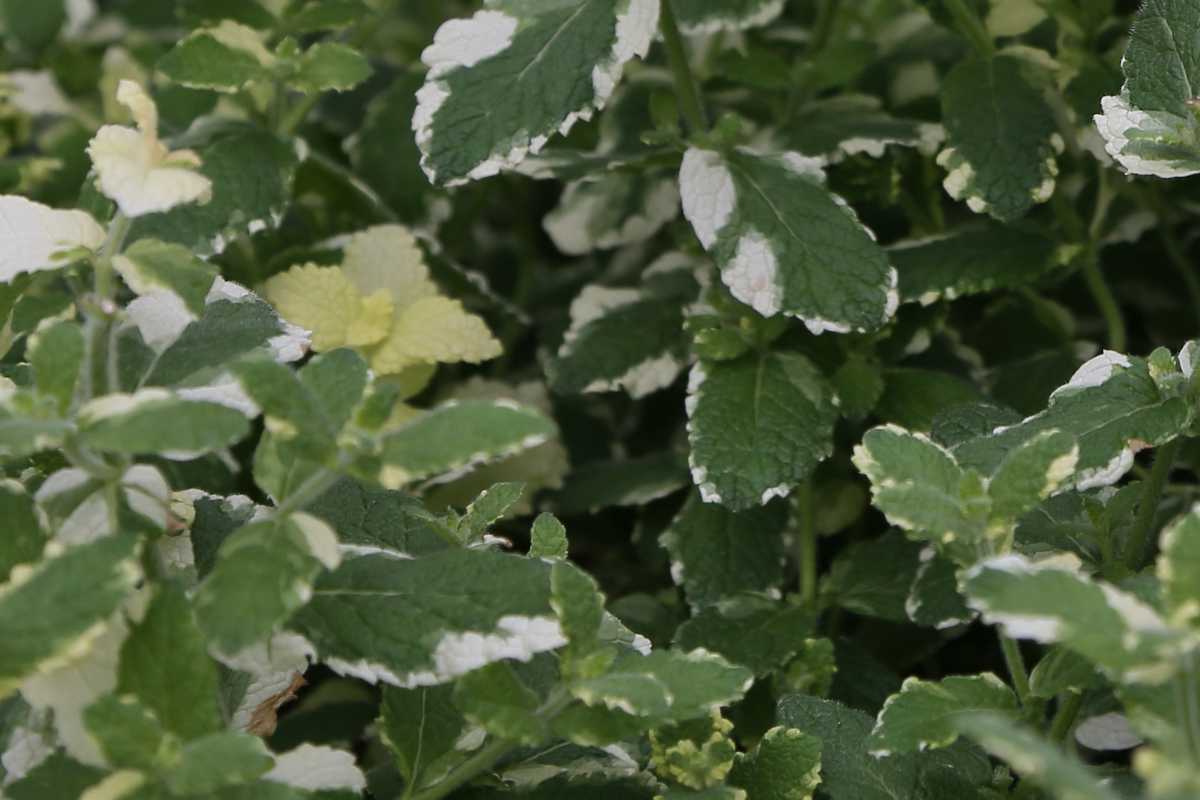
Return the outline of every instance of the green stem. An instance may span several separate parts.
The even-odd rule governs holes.
[[[1181,244],[1168,223],[1164,222],[1156,226],[1159,237],[1170,262],[1185,285],[1194,313],[1200,316],[1200,279],[1197,278],[1193,264],[1188,259]]]
[[[707,117],[698,85],[691,70],[682,38],[677,25],[672,7],[672,0],[662,0],[660,15],[660,27],[680,104],[680,109],[691,134],[702,133],[708,129]]]
[[[1170,442],[1160,447],[1155,457],[1152,470],[1144,485],[1133,530],[1130,535],[1125,552],[1125,562],[1129,569],[1136,572],[1143,563],[1154,533],[1153,528],[1161,496],[1172,468],[1182,444],[1182,437],[1178,437]]]
[[[799,583],[802,600],[808,607],[815,607],[817,596],[817,538],[815,520],[815,508],[813,500],[813,487],[811,478],[801,484],[797,493],[797,504],[799,515],[798,545],[796,554],[799,574]]]
[[[988,57],[994,53],[994,47],[991,37],[982,21],[966,4],[963,0],[944,0],[945,8],[953,18],[960,32],[969,40],[980,56]]]
[[[1031,693],[1028,674],[1023,657],[1016,642],[998,630],[997,633],[1006,664],[1014,689],[1023,708],[1028,709],[1031,702]]]
[[[1098,254],[1093,243],[1089,245],[1083,263],[1083,273],[1087,286],[1105,321],[1108,347],[1119,352],[1124,352],[1126,348],[1127,334],[1123,316],[1114,294],[1100,268]]]
[[[318,102],[320,98],[320,92],[311,92],[288,110],[275,130],[281,138],[288,138],[292,136]]]
[[[518,746],[515,742],[504,739],[497,739],[483,747],[473,756],[461,764],[435,785],[424,790],[411,794],[406,792],[404,797],[414,800],[439,800],[473,779],[481,773],[491,768],[502,758]]]
[[[1051,723],[1049,734],[1051,740],[1059,743],[1064,742],[1082,706],[1083,696],[1082,692],[1068,691],[1059,696],[1057,709]]]
[[[327,491],[342,477],[338,469],[321,469],[302,482],[296,489],[288,494],[275,510],[275,515],[281,517],[299,511],[322,496]]]
[[[133,221],[118,210],[110,222],[104,246],[93,260],[93,297],[82,305],[86,319],[85,334],[85,362],[83,366],[80,390],[80,399],[85,402],[115,387],[102,385],[111,383],[111,376],[116,370],[107,364],[102,372],[100,359],[106,352],[115,310],[112,302],[115,291],[113,258],[121,251]]]
[[[1183,662],[1182,667],[1174,679],[1179,712],[1183,718],[1183,732],[1194,764],[1200,767],[1200,689],[1197,685],[1198,674],[1193,653],[1189,652],[1182,657]]]
[[[310,149],[306,156],[306,160],[330,173],[344,182],[372,206],[380,218],[388,222],[399,223],[400,219],[394,210],[367,184],[350,170],[335,160],[315,149]]]

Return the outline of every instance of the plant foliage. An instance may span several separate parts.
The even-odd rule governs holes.
[[[1200,158],[1200,1],[1174,0],[657,0],[0,0],[0,799],[530,800],[1194,800],[1200,796],[1200,297],[1193,186]]]

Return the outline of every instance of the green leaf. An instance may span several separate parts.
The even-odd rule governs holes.
[[[84,359],[85,342],[82,330],[77,322],[62,321],[39,327],[28,343],[28,355],[38,393],[54,400],[59,414],[66,415],[73,401],[77,382]]]
[[[840,409],[845,416],[854,419],[862,419],[872,411],[883,395],[885,388],[883,370],[878,362],[866,358],[850,356],[838,369],[831,378],[837,394]]]
[[[431,182],[449,186],[492,175],[540,151],[549,135],[568,132],[578,119],[587,119],[606,103],[628,60],[645,54],[657,29],[658,3],[653,0],[590,0],[572,5],[557,3],[520,3],[504,0],[468,19],[445,22],[421,57],[429,69],[425,86],[420,90],[413,125],[422,154],[421,164]]]
[[[383,552],[398,557],[414,557],[444,549],[453,533],[416,499],[402,493],[365,485],[351,479],[342,479],[306,508],[309,513],[324,520],[335,529],[341,548],[351,553],[366,553]]]
[[[905,603],[920,566],[921,544],[911,541],[898,531],[890,530],[881,537],[854,543],[838,554],[822,584],[822,593],[839,606],[861,615],[902,622],[907,620]]]
[[[565,485],[553,500],[553,508],[561,514],[590,513],[612,506],[641,506],[671,494],[689,485],[690,480],[685,459],[674,452],[667,451],[636,458],[590,462],[574,467],[568,474]]]
[[[470,543],[480,540],[487,531],[504,517],[520,500],[525,490],[525,484],[518,482],[497,483],[483,492],[467,507],[466,512],[458,522],[458,532],[462,541]]]
[[[899,299],[896,290],[897,275],[871,233],[843,200],[823,187],[824,174],[816,160],[793,153],[758,155],[742,149],[727,153],[691,148],[686,153],[679,173],[683,210],[704,248],[712,253],[733,296],[766,317],[780,313],[801,319],[812,332],[876,331],[894,312]]]
[[[249,734],[227,731],[213,734],[191,741],[182,748],[177,762],[164,777],[167,787],[174,795],[205,795],[226,786],[247,783],[271,770],[274,760],[260,738]]]
[[[567,562],[561,561],[552,566],[550,575],[551,585],[550,603],[559,621],[562,632],[568,643],[564,655],[564,672],[574,672],[581,668],[580,660],[599,647],[598,643],[604,620],[604,599],[595,580],[591,576]]]
[[[969,477],[958,465],[953,455],[924,435],[890,425],[872,429],[866,433],[861,444],[854,448],[853,463],[871,481],[873,502],[885,515],[889,522],[905,530],[927,535],[935,541],[950,542],[960,539],[972,544],[983,536],[983,521],[969,506],[963,489],[970,486]]]
[[[659,540],[671,557],[671,574],[674,582],[682,587],[690,605],[697,609],[716,603],[723,597],[748,592],[768,592],[781,589],[783,578],[783,532],[787,522],[787,507],[782,502],[742,512],[733,512],[720,505],[702,502],[697,494],[693,494]]]
[[[305,51],[298,60],[296,74],[288,80],[291,85],[303,92],[314,93],[333,90],[341,92],[346,91],[363,82],[372,74],[371,66],[362,54],[349,46],[334,42],[319,42]]]
[[[380,727],[382,740],[391,752],[397,767],[407,781],[418,787],[433,783],[468,755],[455,747],[468,724],[454,702],[454,686],[448,685],[409,689],[384,685],[382,696]]]
[[[755,507],[787,494],[811,473],[817,464],[831,454],[833,427],[838,415],[833,390],[819,370],[804,356],[792,353],[770,353],[737,361],[695,365],[689,377],[688,424],[692,476],[705,502],[720,503],[735,511]]]
[[[107,762],[113,767],[152,770],[164,747],[165,732],[154,714],[133,697],[119,697],[112,695],[105,695],[84,710],[83,719],[89,733],[95,738]]]
[[[0,538],[0,584],[8,581],[14,568],[23,564],[31,564],[39,559],[47,543],[47,536],[41,525],[33,499],[19,482],[10,479],[0,480],[0,519],[4,520],[4,534]]]
[[[945,408],[983,400],[980,391],[973,383],[957,375],[945,371],[911,367],[888,367],[883,370],[885,389],[875,408],[875,413],[881,420],[898,424],[911,429],[925,431],[930,430],[937,415]]]
[[[481,726],[491,735],[529,745],[539,744],[546,736],[543,725],[536,715],[540,703],[538,696],[518,679],[508,664],[500,662],[487,665],[460,678],[455,686],[454,699],[457,706],[469,720]]]
[[[507,401],[464,400],[448,402],[416,417],[400,428],[384,436],[381,442],[383,467],[379,480],[385,486],[393,489],[410,482],[458,471],[499,458],[503,458],[539,445],[555,434],[555,425],[535,410]]]
[[[138,538],[125,534],[114,534],[66,549],[56,546],[46,559],[31,567],[18,570],[0,588],[0,639],[6,644],[0,651],[0,697],[19,685],[25,677],[61,662],[73,649],[87,646],[104,628],[99,624],[116,610],[141,577],[133,559]]]
[[[1092,664],[1075,652],[1062,646],[1053,646],[1041,657],[1030,673],[1030,686],[1033,696],[1045,699],[1052,699],[1062,692],[1070,690],[1079,691],[1098,687],[1103,683],[1103,679]]]
[[[753,674],[743,667],[731,665],[720,656],[700,650],[689,652],[658,650],[647,656],[629,652],[620,657],[604,675],[574,682],[569,687],[572,694],[589,706],[618,710],[645,720],[651,725],[667,721],[684,721],[708,715],[717,709],[740,699],[753,683]]]
[[[117,678],[117,691],[123,694],[136,696],[146,708],[153,712],[164,728],[185,741],[220,730],[224,726],[217,705],[217,669],[205,650],[205,644],[186,595],[180,587],[162,583],[156,588],[143,618],[131,625],[131,631],[121,646]]]
[[[397,131],[410,129],[417,102],[416,95],[424,77],[416,73],[402,73],[367,105],[365,117],[355,136],[345,143],[357,178],[369,184],[404,223],[419,223],[428,212],[428,203],[437,193],[427,182],[419,164],[421,155],[413,136],[396,136]]]
[[[173,294],[196,318],[204,314],[206,300],[218,271],[216,267],[197,258],[188,248],[151,239],[143,239],[134,243],[113,260],[114,267],[128,286],[139,296],[161,291]]]
[[[947,300],[1030,284],[1059,265],[1059,250],[1054,240],[1033,231],[993,224],[959,229],[952,233],[932,238],[898,242],[887,249],[888,256],[898,272],[901,303],[917,302],[925,306],[942,299]]]
[[[245,437],[249,430],[248,419],[239,411],[216,403],[185,399],[163,389],[141,389],[133,394],[111,394],[91,401],[80,408],[77,417],[82,441],[93,448],[123,453],[164,453],[197,454],[228,446]]]
[[[1161,533],[1161,551],[1156,566],[1166,613],[1173,624],[1179,626],[1195,626],[1200,618],[1200,506],[1193,506],[1186,514],[1173,522]]]
[[[221,370],[240,356],[257,349],[270,349],[272,338],[285,336],[286,330],[283,323],[268,304],[253,295],[247,293],[235,300],[223,299],[208,303],[201,318],[188,324],[157,358],[141,382],[148,386],[174,386],[209,378],[213,371]]]
[[[292,197],[292,178],[299,162],[295,149],[272,134],[255,128],[234,125],[221,127],[206,142],[185,142],[196,149],[202,161],[198,171],[212,182],[212,197],[208,203],[182,205],[163,213],[149,214],[138,218],[131,229],[130,240],[152,238],[189,247],[198,256],[220,253],[239,236],[277,227]]]
[[[1100,782],[1078,761],[1062,753],[1057,747],[1026,728],[997,713],[979,712],[958,718],[955,726],[963,733],[976,741],[991,754],[1010,763],[1022,778],[1045,789],[1061,800],[1117,800],[1117,795]]]
[[[289,452],[298,457],[320,462],[330,456],[337,448],[336,437],[340,430],[327,416],[320,400],[289,367],[264,357],[244,359],[230,366],[230,371],[236,376],[247,395],[262,408],[265,426],[276,442],[286,445]],[[365,365],[359,358],[359,364],[365,376]],[[353,395],[354,383],[348,383],[348,388]],[[364,382],[360,379],[357,388],[361,391]]]
[[[790,659],[803,649],[806,641],[813,631],[813,619],[810,611],[802,606],[782,605],[761,597],[745,596],[728,600],[703,609],[677,629],[672,645],[686,651],[701,648],[719,654],[731,662],[749,668],[758,676],[765,676],[784,667]]]
[[[958,590],[957,567],[953,561],[937,553],[935,547],[926,547],[920,554],[920,563],[904,604],[905,611],[909,619],[916,624],[936,628],[940,630],[961,625],[970,621],[973,614]]]
[[[592,285],[584,288],[571,304],[571,324],[556,355],[545,364],[549,386],[557,393],[572,394],[623,389],[636,399],[669,386],[683,369],[687,356],[680,296],[657,297],[635,289],[616,289]]]
[[[293,617],[289,626],[313,642],[323,661],[340,673],[399,686],[437,685],[491,662],[506,659],[529,660],[533,655],[562,646],[566,642],[550,607],[549,565],[544,562],[489,551],[453,549],[406,561],[374,554],[350,559],[317,581],[311,601]]]
[[[1135,448],[1165,444],[1184,430],[1190,417],[1187,402],[1161,388],[1154,379],[1145,360],[1126,357],[1109,351],[1085,363],[1068,383],[1054,392],[1045,411],[993,433],[964,442],[953,449],[959,464],[992,473],[1011,450],[1047,430],[1057,429],[1077,437],[1080,456],[1067,486],[1084,489],[1113,484],[1132,467]]]
[[[233,655],[266,638],[308,599],[314,579],[323,567],[333,569],[339,562],[336,536],[323,522],[306,514],[293,514],[281,520],[273,519],[250,523],[229,536],[221,545],[215,566],[197,589],[193,601],[198,624],[210,643],[221,653]]]
[[[728,780],[733,785],[747,791],[749,796],[755,800],[810,800],[821,781],[821,739],[794,728],[777,726],[768,730],[750,753],[742,753],[737,756]]]
[[[783,11],[783,3],[779,0],[694,0],[680,5],[680,9],[677,13],[680,29],[684,32],[690,34],[713,33],[720,30],[741,30],[768,25]]]
[[[1128,173],[1168,178],[1188,176],[1200,171],[1200,129],[1192,105],[1195,93],[1192,87],[1200,81],[1200,70],[1197,65],[1200,54],[1195,39],[1196,22],[1193,7],[1180,0],[1150,0],[1139,7],[1127,49],[1120,63],[1126,79],[1119,95],[1104,97],[1101,102],[1102,113],[1094,116],[1095,124],[1105,141],[1105,149]]]
[[[978,675],[947,677],[935,682],[911,677],[905,680],[899,693],[891,696],[885,704],[867,742],[873,756],[883,757],[896,753],[907,753],[949,746],[959,735],[957,720],[964,715],[980,711],[992,711],[1014,716],[1019,712],[1016,697],[1007,684],[989,672]]]
[[[1045,430],[1009,451],[989,480],[988,493],[992,500],[994,513],[1013,519],[1028,511],[1055,492],[1074,472],[1079,456],[1079,447],[1073,435],[1056,430]]]
[[[339,30],[350,26],[360,21],[371,10],[360,0],[315,0],[304,4],[284,17],[283,24],[287,30],[299,34],[313,33],[328,30]]]
[[[942,115],[948,146],[938,157],[938,163],[948,170],[943,186],[955,200],[964,200],[973,212],[986,212],[1000,221],[1011,221],[1023,215],[1035,204],[1047,201],[1053,193],[1058,169],[1056,156],[1064,147],[1052,109],[1047,104],[1040,89],[1027,78],[1024,63],[1010,54],[967,59],[950,71],[941,87]]]
[[[1111,675],[1133,681],[1160,682],[1174,670],[1172,664],[1159,654],[1170,633],[1156,611],[1135,597],[1110,585],[1098,583],[1080,572],[1073,557],[1063,555],[1037,563],[1015,553],[982,561],[964,574],[963,585],[971,606],[980,612],[988,622],[1001,625],[1010,637],[1062,644],[1084,656]]]
[[[96,767],[82,764],[60,750],[53,753],[21,779],[5,786],[6,797],[16,800],[44,800],[48,798],[73,798],[82,797],[86,789],[98,783],[105,776],[105,771]]]
[[[876,97],[864,95],[843,95],[819,99],[804,105],[795,114],[806,121],[804,125],[793,125],[780,132],[787,146],[809,156],[824,156],[834,163],[848,156],[863,154],[876,158],[883,156],[889,146],[917,147],[923,154],[935,149],[945,136],[939,125],[894,116],[881,108],[881,103]]]
[[[270,73],[256,56],[248,50],[232,46],[206,30],[197,30],[179,42],[157,62],[156,67],[171,81],[192,89],[206,89],[228,93],[240,91],[252,82],[267,79]]]
[[[565,526],[553,515],[547,512],[542,512],[534,521],[531,527],[531,540],[528,556],[532,558],[553,559],[562,560],[567,558],[568,552],[568,543]]]
[[[66,0],[52,0],[32,6],[19,0],[4,0],[0,5],[0,18],[3,22],[6,33],[10,34],[24,47],[33,51],[39,51],[54,41],[67,18]]]
[[[595,179],[572,182],[567,185],[556,206],[543,220],[543,227],[560,251],[570,256],[581,256],[593,251],[616,248],[650,239],[665,225],[676,218],[679,208],[679,193],[674,176],[665,177],[658,173],[647,173],[598,175]]]
[[[866,742],[873,723],[867,715],[834,702],[803,695],[789,695],[780,699],[776,720],[782,725],[821,739],[820,758],[821,791],[833,800],[900,800],[911,796],[911,787],[915,784],[917,768],[915,757],[904,755],[876,759],[869,755]]]

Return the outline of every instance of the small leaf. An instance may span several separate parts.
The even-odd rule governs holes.
[[[140,576],[133,559],[138,538],[125,534],[115,534],[63,550],[57,544],[47,558],[33,566],[18,568],[0,588],[0,637],[6,644],[0,651],[0,695],[4,695],[44,665],[50,664],[76,647],[87,646],[104,628],[99,624],[115,611],[132,590]]]
[[[212,29],[202,29],[192,33],[177,44],[159,60],[156,66],[169,79],[187,88],[206,89],[228,93],[237,92],[252,82],[268,78],[269,74],[260,58],[252,51],[236,46]],[[242,27],[234,23],[224,23],[231,26]]]
[[[1031,731],[996,713],[980,712],[962,717],[955,722],[959,730],[976,741],[991,754],[1009,762],[1021,777],[1047,790],[1063,800],[1117,800],[1117,795],[1094,777],[1080,762],[1064,754],[1054,745],[1044,740]]]
[[[166,733],[154,714],[134,698],[105,695],[84,710],[83,718],[89,734],[95,738],[107,762],[115,768],[153,769]]]
[[[290,83],[302,92],[313,93],[333,90],[341,92],[348,90],[368,79],[372,72],[369,62],[360,52],[348,46],[335,42],[320,42],[307,49],[298,60],[297,73],[289,79]]]
[[[306,514],[293,514],[283,520],[266,520],[249,524],[229,536],[221,545],[214,568],[196,590],[194,604],[197,622],[208,640],[219,652],[231,656],[266,638],[308,599],[314,579],[324,567],[333,569],[339,562],[336,536],[324,523]]]
[[[468,756],[455,746],[469,725],[453,699],[454,687],[449,685],[408,689],[385,685],[382,694],[380,725],[383,742],[391,752],[398,769],[407,781],[418,787],[435,782],[453,766]]]
[[[1161,552],[1157,561],[1156,572],[1162,587],[1163,600],[1168,617],[1174,625],[1182,626],[1187,625],[1195,627],[1200,619],[1200,506],[1193,506],[1187,513],[1170,524],[1161,534]]]
[[[872,755],[882,757],[898,752],[904,753],[948,746],[959,736],[957,721],[960,717],[980,711],[992,711],[1015,716],[1018,711],[1017,700],[1011,689],[991,672],[978,675],[946,677],[939,681],[924,681],[914,677],[906,679],[899,693],[889,698],[882,709],[868,742]]]
[[[464,542],[474,542],[482,538],[486,531],[502,519],[520,499],[525,490],[525,484],[518,482],[497,483],[483,492],[467,507],[466,512],[459,522],[458,532]]]
[[[1010,518],[1015,518],[1034,507],[1053,493],[1074,474],[1079,455],[1079,448],[1074,436],[1057,430],[1045,430],[1009,452],[990,479],[988,489],[995,513]]]
[[[513,659],[527,661],[537,654],[563,646],[566,641],[550,607],[549,565],[541,561],[489,551],[455,548],[410,561],[377,554],[347,559],[338,569],[322,577],[314,587],[312,600],[293,617],[288,627],[301,633],[315,645],[322,661],[340,673],[403,687],[438,685],[494,661]]]
[[[460,678],[456,684],[454,693],[455,703],[468,719],[481,726],[491,735],[531,745],[539,744],[546,735],[536,713],[540,704],[538,696],[521,682],[507,664],[501,662],[487,665]]]
[[[84,360],[85,343],[81,326],[68,320],[41,326],[28,342],[28,355],[38,393],[54,400],[59,414],[66,415],[73,401],[76,386]]]
[[[684,156],[680,176],[683,210],[704,248],[712,253],[733,296],[766,317],[781,313],[798,318],[813,332],[876,331],[894,312],[899,299],[896,290],[897,275],[874,238],[844,201],[823,187],[824,174],[816,160],[793,153],[766,156],[740,150],[726,154],[691,147]]]
[[[787,508],[782,502],[742,512],[733,512],[720,505],[705,503],[694,493],[659,540],[671,557],[671,577],[676,584],[682,587],[690,606],[697,609],[716,603],[724,597],[747,592],[767,593],[782,589],[784,552],[783,534],[787,521]]]
[[[1089,659],[1111,675],[1132,681],[1160,682],[1173,673],[1173,665],[1158,652],[1171,634],[1157,612],[1132,595],[1083,575],[1072,556],[1061,555],[1038,563],[1015,553],[983,561],[966,572],[962,583],[970,603],[988,622],[1001,625],[1009,636],[1047,643],[1061,643]]]
[[[784,667],[790,659],[804,648],[806,640],[812,633],[812,613],[802,606],[780,605],[773,601],[751,595],[729,599],[700,611],[676,630],[673,645],[687,652],[698,648],[717,653],[731,662],[751,669],[758,676],[765,676]]]
[[[738,754],[728,780],[734,786],[745,789],[754,800],[810,800],[821,781],[820,769],[822,744],[821,739],[795,728],[777,726],[767,731],[751,753]]]
[[[677,216],[679,208],[679,192],[674,178],[648,173],[602,175],[593,180],[578,181],[568,184],[556,206],[543,220],[543,227],[560,251],[570,256],[581,256],[595,250],[610,249],[648,240]]]
[[[248,420],[241,412],[217,403],[189,400],[162,389],[144,389],[132,394],[110,394],[91,401],[80,408],[77,416],[82,440],[94,448],[125,453],[163,453],[196,454],[229,446],[245,436],[249,429]]]
[[[833,425],[838,415],[832,388],[817,368],[803,355],[777,352],[735,361],[695,365],[689,377],[688,422],[691,473],[704,501],[722,504],[735,511],[767,504],[773,497],[784,497],[832,452]]]
[[[1026,77],[1024,64],[1014,56],[1000,55],[963,60],[947,75],[941,91],[943,120],[946,128],[948,148],[939,155],[938,162],[948,171],[943,186],[955,200],[964,200],[973,212],[986,212],[1000,221],[1010,221],[1023,215],[1035,204],[1047,201],[1053,193],[1058,169],[1056,157],[1064,148],[1053,113],[1037,87]],[[991,102],[978,102],[981,95],[988,97]]]
[[[270,771],[274,760],[260,738],[244,733],[220,732],[191,741],[183,747],[175,764],[165,775],[165,784],[174,795],[202,795],[214,792],[224,786],[246,783]]]
[[[217,669],[208,655],[188,599],[180,588],[164,583],[156,589],[143,618],[132,624],[130,634],[121,645],[117,683],[117,692],[137,697],[141,704],[154,713],[164,728],[186,741],[221,729],[223,725],[215,699],[217,695]]]
[[[529,558],[537,558],[561,560],[566,559],[568,552],[568,543],[565,526],[553,515],[545,511],[535,519],[531,529],[531,542],[528,554]]]
[[[383,468],[379,480],[385,487],[394,488],[414,481],[458,471],[540,445],[556,432],[553,423],[537,412],[508,401],[465,400],[449,402],[414,418],[396,431],[386,434],[381,440]]]
[[[193,255],[186,247],[144,238],[127,247],[122,254],[114,258],[113,265],[129,287],[139,295],[162,291],[172,294],[197,318],[204,313],[207,298],[217,273],[216,268]]]
[[[9,283],[20,274],[65,267],[72,259],[70,254],[75,248],[98,249],[106,239],[105,232],[90,215],[82,211],[61,211],[17,196],[5,195],[0,197],[0,282]]]

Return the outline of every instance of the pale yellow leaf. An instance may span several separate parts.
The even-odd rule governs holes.
[[[431,279],[421,251],[414,236],[404,227],[397,225],[382,225],[369,228],[353,235],[344,249],[343,267],[352,282],[365,294],[386,288],[390,293],[397,312],[423,298],[437,295],[437,288]]]
[[[390,334],[371,356],[372,367],[380,374],[394,373],[412,365],[423,362],[438,362],[442,363],[463,362],[477,363],[498,356],[501,352],[501,345],[491,334],[485,322],[479,317],[465,311],[459,301],[439,296],[424,298],[404,308],[398,315]]]
[[[391,307],[386,295],[373,295],[365,300],[359,291],[338,267],[323,267],[313,263],[296,266],[269,279],[264,286],[265,296],[289,322],[312,331],[312,348],[319,352],[353,344],[361,345],[379,341],[386,335],[391,322]]]

